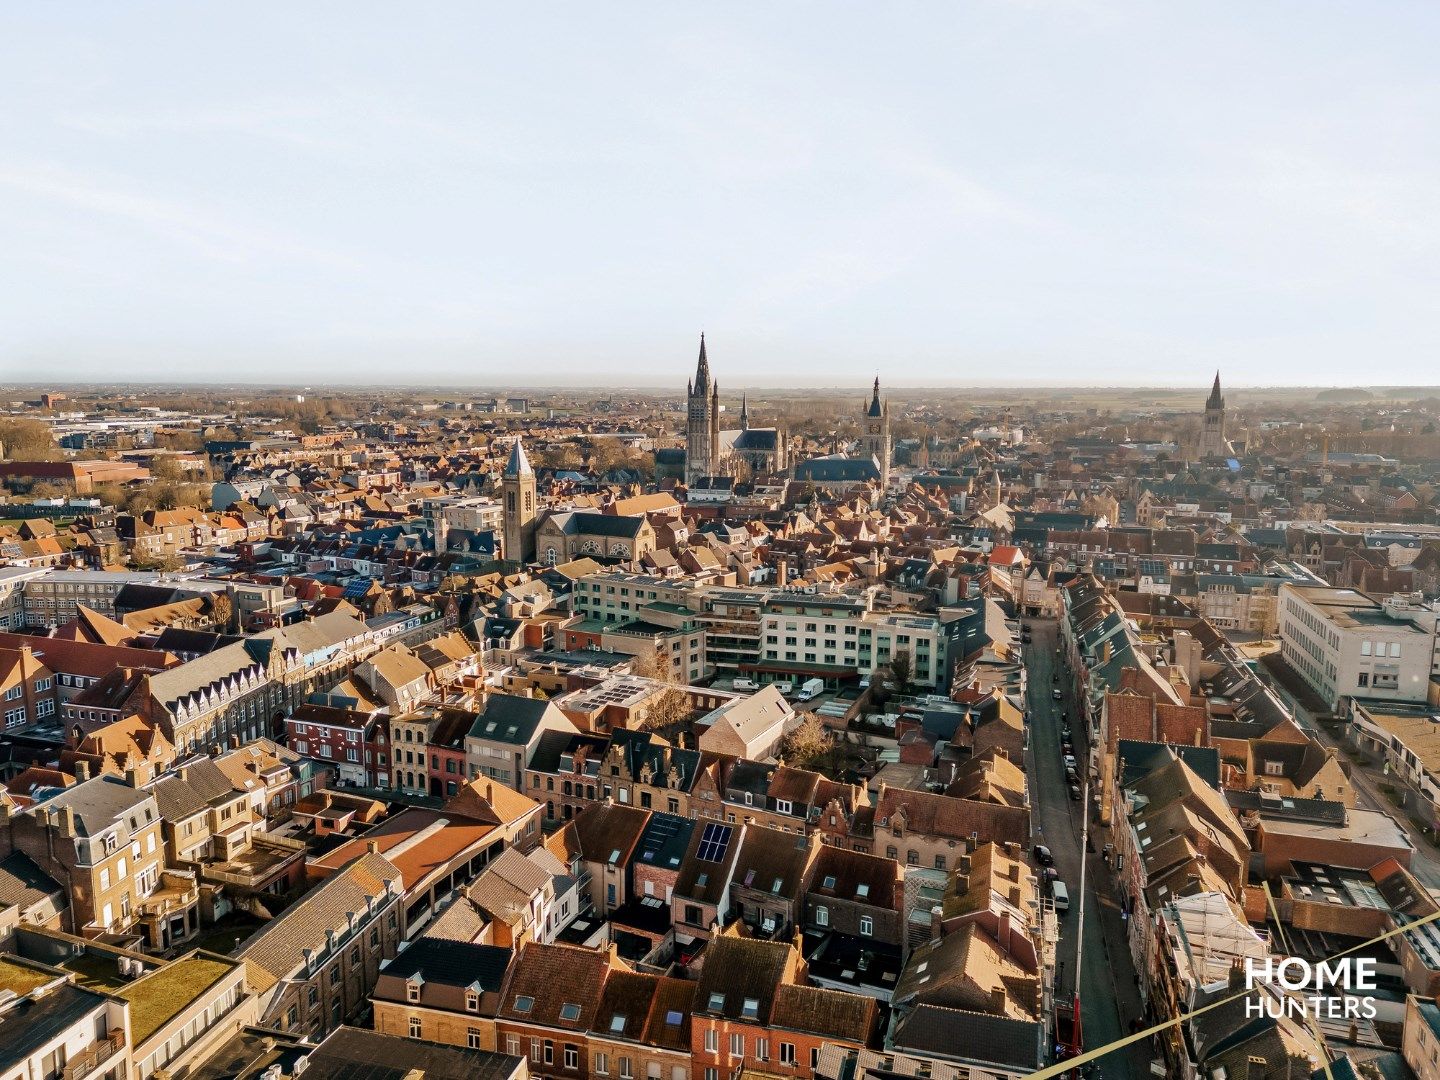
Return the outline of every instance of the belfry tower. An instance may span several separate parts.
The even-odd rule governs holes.
[[[874,457],[880,467],[882,487],[887,487],[890,475],[892,444],[888,401],[882,402],[880,395],[880,382],[877,374],[873,387],[872,396],[861,418],[861,450],[863,455]]]

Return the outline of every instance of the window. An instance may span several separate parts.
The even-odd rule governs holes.
[[[417,1039],[421,1038],[423,1028],[421,1019],[417,1017],[409,1017],[409,1037]]]
[[[618,1057],[619,1074],[620,1080],[633,1080],[632,1060],[627,1056]]]
[[[559,1014],[561,1020],[572,1022],[579,1019],[581,1013],[581,1009],[579,1005],[567,1002],[562,1004]]]
[[[480,1001],[480,994],[472,989],[466,991],[465,998],[465,1007],[467,1012],[478,1012]]]
[[[530,1040],[530,1048],[529,1057],[532,1062],[540,1062],[541,1052],[541,1041],[537,1038],[532,1037]]]
[[[566,1044],[563,1051],[563,1067],[571,1070],[579,1068],[579,1052],[578,1047],[572,1044]]]
[[[543,1062],[548,1065],[554,1063],[554,1044],[552,1040],[545,1040],[543,1044]]]
[[[862,936],[872,936],[874,927],[873,918],[869,915],[860,917],[859,926],[859,931]]]
[[[829,927],[829,917],[828,908],[824,906],[817,906],[814,911],[815,924],[822,927]]]
[[[713,1053],[718,1051],[718,1031],[712,1027],[705,1031],[704,1045],[707,1052]]]
[[[796,1048],[794,1044],[785,1042],[779,1043],[779,1060],[781,1064],[792,1065],[796,1064]]]
[[[482,1033],[480,1029],[474,1028],[467,1028],[467,1047],[471,1049],[483,1049],[482,1040]]]
[[[522,1014],[529,1014],[533,1008],[534,1002],[533,997],[522,995],[517,995],[514,1001],[513,1008],[515,1012]]]
[[[769,1060],[769,1039],[764,1037],[760,1037],[756,1039],[755,1050],[755,1057],[762,1062]]]
[[[600,1052],[592,1055],[592,1070],[595,1074],[603,1076],[608,1075],[609,1070],[608,1057],[606,1053]]]
[[[516,1035],[507,1034],[505,1038],[506,1053],[512,1057],[516,1057],[520,1056],[520,1038]]]
[[[743,1058],[744,1054],[745,1041],[743,1033],[731,1033],[729,1041],[729,1048],[730,1056],[736,1058]]]

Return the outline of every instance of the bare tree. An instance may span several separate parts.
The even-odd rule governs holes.
[[[672,686],[667,686],[651,698],[646,703],[643,725],[645,729],[663,731],[677,726],[687,721],[695,711],[694,705],[689,695],[682,690]]]
[[[804,765],[815,761],[829,752],[833,741],[831,734],[817,714],[809,713],[802,723],[783,737],[780,747],[781,756],[789,765]]]

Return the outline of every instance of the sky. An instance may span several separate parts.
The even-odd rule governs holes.
[[[1217,367],[1231,385],[1440,384],[1440,7],[1432,3],[1040,0],[706,3],[186,3],[9,4],[0,20],[0,378],[29,381],[160,380],[530,386],[553,384],[684,386],[702,329],[721,387],[887,385],[1208,385]]]

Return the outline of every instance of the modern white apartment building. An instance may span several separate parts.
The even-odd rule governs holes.
[[[1440,657],[1437,653],[1436,621],[1440,613],[1408,597],[1392,597],[1383,604],[1354,589],[1285,585],[1280,592],[1279,631],[1284,658],[1332,709],[1349,697],[1422,703],[1430,698],[1432,680],[1440,678]]]
[[[777,592],[761,609],[762,637],[756,670],[762,678],[794,679],[815,677],[832,678],[856,673],[869,674],[888,666],[897,652],[906,651],[911,656],[912,680],[917,685],[948,689],[949,630],[946,623],[934,615],[909,613],[887,613],[871,610],[865,598]]]

